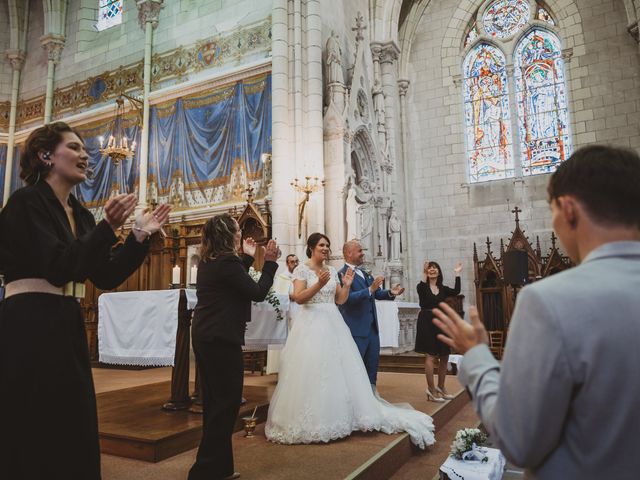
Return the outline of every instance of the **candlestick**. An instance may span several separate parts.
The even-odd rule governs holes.
[[[196,265],[194,265],[191,267],[190,276],[190,284],[196,284],[198,270]]]

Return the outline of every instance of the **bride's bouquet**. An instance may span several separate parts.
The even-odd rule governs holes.
[[[267,294],[265,301],[269,303],[274,309],[276,313],[276,320],[279,321],[284,319],[283,313],[280,307],[281,305],[279,300],[272,286]],[[257,283],[261,276],[261,272],[259,272],[252,267],[250,267],[248,272],[252,279]]]
[[[451,446],[450,456],[451,456],[459,460],[488,462],[488,457],[486,454],[486,450],[480,447],[487,441],[487,435],[479,429],[475,428],[466,428],[458,431]]]

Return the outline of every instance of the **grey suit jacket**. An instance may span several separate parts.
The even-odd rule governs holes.
[[[615,242],[603,245],[590,253],[581,265],[526,287],[519,294],[509,333],[502,366],[495,360],[484,344],[467,351],[458,377],[471,393],[476,411],[507,458],[515,464],[527,468],[527,478],[544,479],[640,479],[640,276],[640,242]]]

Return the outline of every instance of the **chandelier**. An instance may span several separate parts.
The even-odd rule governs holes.
[[[117,167],[122,160],[129,159],[134,156],[136,145],[136,140],[130,142],[126,135],[124,127],[124,100],[122,96],[116,99],[116,105],[115,116],[111,133],[107,141],[102,137],[99,138],[100,144],[100,153],[104,156],[109,156]],[[126,96],[131,102],[133,100],[140,101]]]

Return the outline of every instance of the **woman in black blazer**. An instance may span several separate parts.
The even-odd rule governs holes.
[[[460,273],[462,269],[462,265],[459,261],[454,270],[455,276],[455,287],[451,288],[443,284],[443,277],[441,269],[438,263],[431,261],[423,263],[423,279],[417,286],[421,310],[418,317],[415,347],[415,352],[425,354],[425,374],[427,382],[426,394],[429,401],[442,402],[454,398],[446,391],[445,382],[450,348],[436,337],[442,331],[433,324],[433,310],[448,297],[458,295],[461,288]],[[434,385],[434,357],[439,359],[438,372],[438,387]]]
[[[234,468],[231,437],[241,402],[244,370],[242,349],[246,324],[251,320],[251,301],[263,301],[272,285],[274,275],[278,267],[276,262],[278,251],[275,241],[271,240],[267,244],[264,257],[265,261],[260,280],[256,283],[248,274],[256,249],[256,243],[250,238],[243,241],[243,255],[238,255],[242,233],[236,220],[226,213],[212,218],[203,227],[201,252],[196,284],[198,301],[194,313],[192,332],[193,346],[199,369],[203,396],[203,433],[196,460],[189,473],[189,480],[209,480],[238,478],[240,474],[234,473]]]

